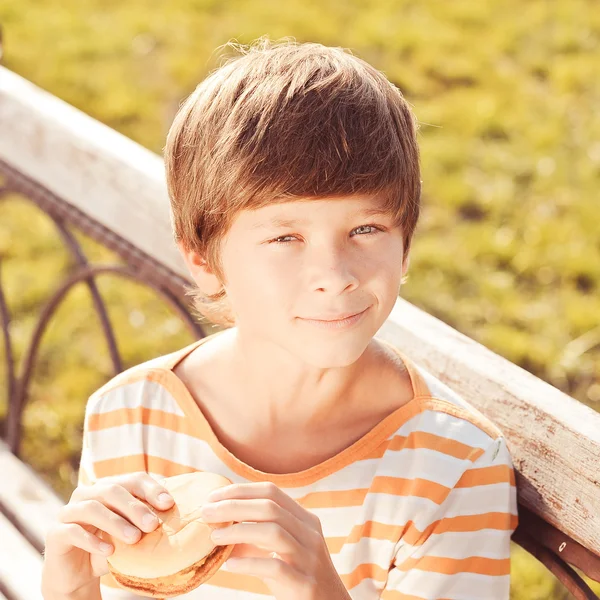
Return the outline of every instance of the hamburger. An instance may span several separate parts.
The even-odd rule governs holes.
[[[160,482],[174,498],[173,508],[161,512],[142,500],[158,518],[159,524],[155,530],[148,533],[142,532],[142,536],[136,544],[128,544],[102,531],[98,536],[114,545],[114,551],[107,559],[109,571],[118,585],[124,589],[155,598],[168,598],[181,595],[195,589],[214,575],[233,551],[234,545],[217,545],[209,538],[213,529],[227,526],[233,523],[207,523],[202,519],[200,511],[211,491],[232,484],[230,480],[218,474],[206,472],[193,472],[166,478]]]

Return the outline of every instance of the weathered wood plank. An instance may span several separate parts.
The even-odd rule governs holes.
[[[42,556],[23,538],[19,532],[4,515],[0,512],[0,580],[8,595],[18,600],[30,600],[41,599],[41,574],[43,562]]]
[[[34,547],[41,553],[43,549],[47,532],[52,524],[57,520],[58,512],[64,503],[44,481],[27,465],[22,462],[12,454],[5,443],[0,440],[0,473],[2,473],[2,485],[0,485],[0,512],[4,513],[29,540]]]
[[[187,278],[185,266],[171,237],[169,205],[163,161],[161,157],[7,69],[0,66],[0,158],[110,229],[146,253]]]

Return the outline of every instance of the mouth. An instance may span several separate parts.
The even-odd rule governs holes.
[[[346,327],[354,324],[361,320],[362,316],[367,312],[370,307],[368,307],[361,312],[347,313],[344,315],[335,317],[319,318],[298,318],[301,320],[311,324],[329,328],[335,327],[336,328]]]
[[[341,315],[336,316],[332,316],[316,317],[302,318],[305,320],[315,321],[328,322],[342,321],[360,315],[368,309],[364,309],[363,311],[357,312],[346,313]]]

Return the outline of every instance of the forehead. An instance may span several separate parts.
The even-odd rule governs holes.
[[[284,226],[303,224],[309,224],[313,221],[325,219],[336,221],[345,220],[356,217],[363,217],[389,214],[389,210],[385,210],[383,201],[379,198],[368,196],[348,196],[350,197],[309,199],[278,202],[256,209],[243,211],[245,224],[249,229],[255,230],[263,227]]]

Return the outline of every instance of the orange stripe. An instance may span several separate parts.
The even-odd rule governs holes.
[[[363,504],[366,497],[369,493],[382,493],[404,497],[420,497],[428,499],[438,504],[442,504],[452,489],[441,484],[421,478],[407,479],[389,476],[378,476],[373,478],[371,488],[318,492],[310,493],[296,500],[307,508],[324,508],[357,506]],[[487,474],[487,479],[493,480],[493,474]],[[485,476],[485,469],[478,469],[478,471]],[[482,485],[478,481],[474,481],[473,486]],[[506,474],[513,471],[506,466]],[[468,487],[466,484],[460,487]],[[489,467],[495,469],[499,467]]]
[[[197,471],[197,469],[158,457],[145,454],[135,454],[94,462],[94,469],[98,477],[104,477],[140,471],[152,472],[160,475],[164,477]]]
[[[387,476],[374,477],[371,488],[316,492],[310,493],[296,500],[307,509],[361,506],[369,493],[384,493],[397,496],[426,498],[438,504],[443,502],[451,490],[447,487],[431,481],[419,478],[409,479]],[[178,474],[192,472],[198,469],[162,458],[146,454],[135,454],[94,462],[94,468],[97,478],[142,470],[155,472],[165,477]],[[473,470],[467,471],[458,482],[456,487],[464,488],[495,483],[514,482],[514,470],[506,464]]]
[[[172,431],[184,433],[199,438],[188,425],[189,418],[157,409],[152,409],[140,406],[135,408],[123,408],[90,415],[88,429],[94,431],[135,423],[157,426]],[[411,433],[407,436],[397,435],[392,437],[387,444],[382,444],[372,452],[362,458],[379,458],[384,455],[387,450],[400,451],[404,449],[427,449],[437,451],[462,460],[467,459],[474,461],[485,451],[451,439],[424,432],[417,431]]]
[[[358,542],[363,538],[367,538],[391,541],[395,543],[401,539],[413,546],[422,544],[432,533],[439,534],[450,532],[471,532],[489,529],[507,531],[514,531],[518,524],[518,516],[511,513],[492,512],[479,515],[473,515],[450,517],[435,521],[422,531],[417,528],[412,520],[407,521],[404,525],[393,526],[375,521],[368,521],[363,524],[355,525],[347,537],[331,537],[326,539],[330,553],[339,553],[345,544],[353,544]]]
[[[152,409],[140,406],[135,408],[122,408],[100,413],[92,414],[89,416],[88,427],[89,431],[97,431],[129,424],[143,424],[157,426],[171,431],[194,435],[189,425],[189,418],[157,409]]]
[[[457,488],[473,487],[501,483],[510,483],[510,485],[515,486],[515,477],[514,470],[508,465],[496,465],[492,466],[467,470],[462,476],[455,486]]]
[[[370,490],[373,492],[384,493],[405,497],[412,496],[426,498],[440,505],[450,492],[450,488],[435,482],[421,478],[407,479],[397,477],[385,476],[374,477]]]
[[[388,568],[382,568],[379,564],[370,563],[364,563],[360,565],[349,574],[340,575],[340,578],[344,584],[344,587],[349,590],[358,585],[365,579],[372,579],[379,582],[383,585],[387,579],[388,575]]]
[[[268,596],[272,596],[271,592],[264,582],[257,577],[239,573],[230,572],[223,570],[219,570],[206,584],[226,589],[249,592],[257,594],[263,594]]]
[[[396,567],[402,571],[408,571],[415,568],[424,571],[451,575],[465,572],[493,576],[502,576],[510,574],[510,557],[501,559],[496,559],[474,556],[468,558],[460,559],[447,558],[430,556],[426,556],[419,558],[408,558]]]
[[[443,501],[449,492],[449,488],[428,480],[418,479],[406,479],[384,476],[374,478],[371,488],[309,493],[296,501],[306,508],[333,508],[359,506],[363,504],[364,500],[368,493],[385,493],[398,496],[414,496],[427,498],[439,504]],[[137,454],[124,456],[94,462],[94,467],[97,477],[103,477],[143,470],[159,474],[165,477],[182,473],[194,472],[198,469],[158,457],[146,454]]]
[[[452,439],[425,432],[415,431],[406,436],[397,435],[393,437],[389,446],[390,450],[415,449],[426,449],[440,452],[462,460],[467,459],[474,461],[485,452],[483,449],[470,446]]]
[[[344,538],[345,543],[351,544],[359,542],[363,538],[369,538],[390,541],[395,543],[403,537],[407,525],[399,526],[393,526],[370,520],[363,524],[355,525],[348,536]],[[341,538],[329,538],[333,540]]]
[[[506,513],[492,512],[479,515],[470,515],[444,518],[433,522],[422,532],[416,528],[413,522],[409,521],[406,526],[407,532],[401,537],[406,543],[415,546],[423,544],[431,534],[442,534],[448,532],[470,532],[479,531],[485,529],[490,529],[506,531],[514,531],[518,523],[518,517],[510,513]]]

